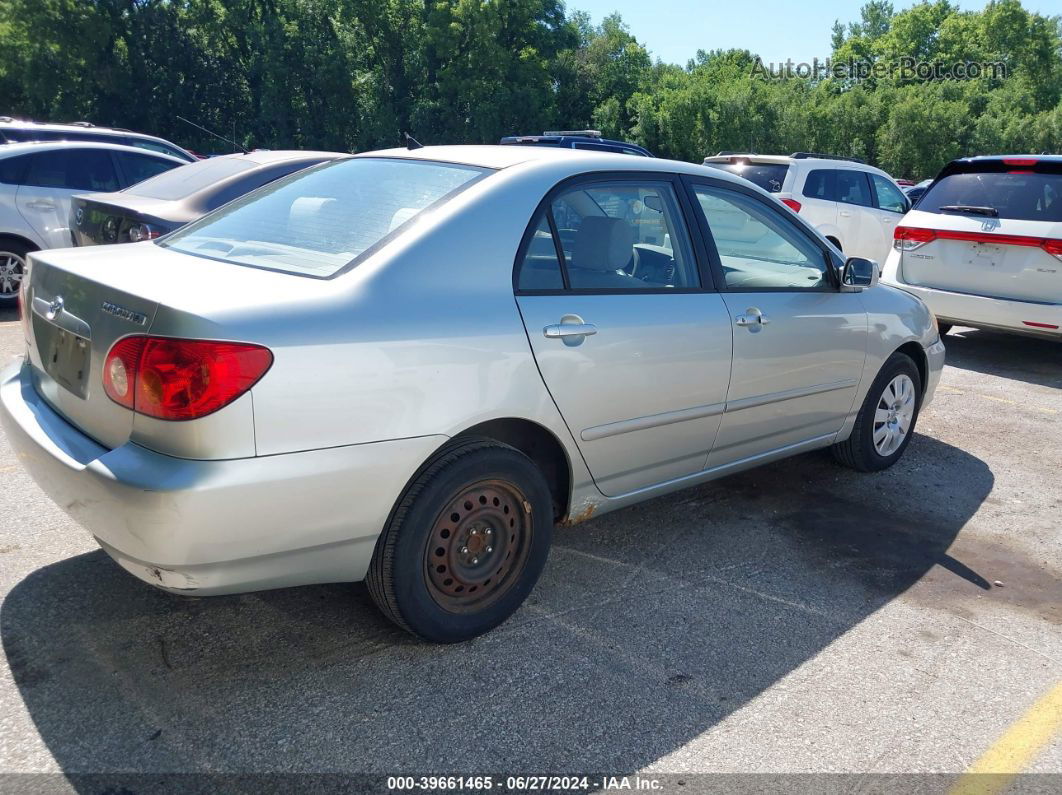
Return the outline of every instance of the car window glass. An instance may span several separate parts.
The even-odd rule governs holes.
[[[99,192],[109,192],[118,190],[119,184],[108,149],[68,149],[36,153],[31,156],[24,184],[41,187]]]
[[[554,241],[545,213],[542,213],[528,242],[525,255],[520,265],[518,277],[518,290],[555,290],[563,288],[563,279]]]
[[[920,211],[940,213],[942,207],[961,205],[992,208],[1003,219],[1054,222],[1062,222],[1062,174],[1009,170],[1004,172],[952,173],[933,183],[917,204]]]
[[[864,172],[853,170],[835,170],[836,188],[836,200],[843,203],[865,206],[872,206],[869,186]]]
[[[24,172],[29,156],[23,154],[22,156],[10,157],[0,159],[0,183],[11,184],[21,184]]]
[[[808,198],[818,199],[830,201],[834,200],[832,185],[833,181],[831,178],[832,171],[823,169],[817,169],[809,172],[803,190],[803,195]]]
[[[575,289],[605,289],[694,288],[700,284],[689,240],[672,186],[667,183],[610,182],[577,187],[561,194],[552,203],[551,207],[563,250],[570,286]]]
[[[872,174],[871,178],[873,183],[879,208],[898,213],[904,213],[907,208],[907,202],[901,191],[880,175]]]
[[[126,179],[126,185],[135,184],[169,170],[179,165],[168,160],[127,152],[119,151],[115,153],[121,163],[121,167]]]
[[[694,191],[706,219],[720,259],[726,286],[732,290],[783,289],[819,289],[829,284],[825,255],[811,240],[802,234],[777,210],[751,197],[735,191],[707,186],[695,186]]]

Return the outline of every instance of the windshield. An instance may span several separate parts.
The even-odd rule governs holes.
[[[136,184],[125,191],[127,194],[163,200],[175,200],[184,198],[219,181],[244,171],[256,168],[258,164],[247,160],[238,155],[207,159],[176,168]]]
[[[946,176],[938,181],[923,195],[918,204],[918,211],[953,214],[972,214],[1017,220],[1062,222],[1062,174],[1041,173],[1029,171],[1014,170],[1004,172],[958,173]]]
[[[707,162],[705,165],[720,169],[744,178],[771,193],[777,193],[781,191],[789,165],[782,163],[725,163]]]
[[[324,164],[270,184],[173,233],[158,244],[183,252],[245,265],[322,278],[332,276],[373,247],[401,233],[421,212],[436,207],[489,171],[482,168],[429,161],[380,158],[350,158]]]

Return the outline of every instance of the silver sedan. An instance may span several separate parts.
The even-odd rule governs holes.
[[[883,470],[901,457],[940,377],[945,352],[931,314],[917,298],[877,283],[877,265],[864,259],[843,260],[804,220],[747,181],[703,166],[570,150],[469,145],[374,152],[323,164],[264,187],[161,239],[127,246],[34,252],[22,294],[26,355],[1,378],[0,413],[12,444],[41,487],[133,575],[171,592],[204,595],[365,578],[379,608],[399,625],[431,641],[456,642],[485,632],[510,616],[528,595],[546,562],[552,529],[806,450],[832,447],[839,462],[863,471]]]

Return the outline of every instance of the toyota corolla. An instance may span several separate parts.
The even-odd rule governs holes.
[[[862,471],[883,470],[901,457],[941,374],[944,352],[932,315],[918,298],[878,283],[874,262],[845,260],[812,227],[753,184],[715,169],[677,162],[547,148],[486,146],[384,151],[335,160],[277,181],[157,240],[124,246],[34,252],[22,294],[26,356],[2,375],[0,412],[9,438],[38,484],[129,573],[169,591],[197,596],[364,578],[380,610],[402,627],[430,641],[456,642],[487,631],[513,614],[533,587],[546,561],[553,528],[800,452],[832,446],[838,461]]]

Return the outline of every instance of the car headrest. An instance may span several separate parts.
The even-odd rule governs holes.
[[[623,219],[598,216],[588,216],[583,219],[575,238],[572,256],[572,267],[601,271],[616,271],[625,268],[632,257],[634,240],[633,228]]]
[[[327,228],[330,214],[334,214],[339,205],[338,200],[334,198],[314,197],[299,197],[294,200],[289,211],[288,226],[291,234],[311,239],[320,235],[323,229]]]

